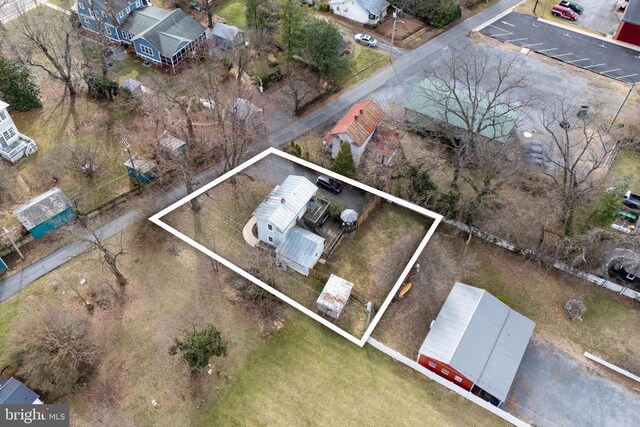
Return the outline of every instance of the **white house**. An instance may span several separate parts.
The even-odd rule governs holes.
[[[331,0],[329,3],[333,13],[363,24],[377,24],[387,15],[387,10],[390,5],[386,0]]]
[[[314,199],[318,188],[303,176],[289,175],[283,183],[275,188],[260,205],[253,214],[256,219],[259,240],[276,248],[276,254],[279,259],[298,272],[307,275],[309,269],[314,266],[322,254],[324,247],[324,238],[296,225],[306,211],[310,201]]]
[[[336,159],[342,143],[349,143],[353,159],[357,165],[375,131],[384,118],[384,113],[377,105],[374,101],[369,100],[354,104],[349,110],[325,136],[323,140],[325,144],[331,148],[332,158]]]
[[[14,164],[24,156],[29,156],[37,151],[37,146],[33,140],[22,134],[18,131],[14,123],[7,110],[10,105],[0,100],[0,156]]]

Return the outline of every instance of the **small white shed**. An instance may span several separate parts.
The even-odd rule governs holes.
[[[317,301],[317,307],[318,311],[337,320],[349,299],[353,287],[353,283],[333,274],[332,273]]]

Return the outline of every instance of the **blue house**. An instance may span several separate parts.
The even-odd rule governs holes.
[[[36,240],[47,235],[75,218],[75,214],[70,202],[60,188],[53,188],[15,209],[13,212],[16,217]]]
[[[86,30],[104,35],[113,41],[128,45],[133,45],[138,56],[157,64],[162,64],[174,67],[181,62],[188,53],[193,51],[206,41],[206,28],[180,9],[171,11],[151,6],[148,0],[77,0],[75,10],[78,14],[82,27]]]
[[[0,273],[1,273],[8,269],[8,267],[6,263],[4,262],[2,258],[0,258]]]

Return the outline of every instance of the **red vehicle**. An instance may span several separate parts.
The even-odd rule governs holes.
[[[557,5],[552,8],[552,15],[555,16],[563,18],[571,21],[575,21],[577,20],[579,15],[577,13],[570,9],[566,7],[558,5]]]

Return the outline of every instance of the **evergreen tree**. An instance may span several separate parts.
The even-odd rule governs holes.
[[[302,56],[312,64],[318,71],[321,78],[330,82],[338,82],[350,74],[353,65],[350,56],[346,55],[340,55],[340,49],[344,41],[336,24],[317,18],[312,18],[308,20],[303,33],[304,38],[303,43]]]
[[[356,169],[355,163],[354,163],[351,151],[350,144],[345,142],[341,144],[337,157],[334,161],[332,170],[337,173],[341,174],[348,177],[351,177],[355,175]]]
[[[38,87],[33,83],[29,69],[16,61],[11,61],[0,54],[0,98],[10,104],[10,110],[19,111],[27,111],[41,106]]]
[[[211,357],[227,356],[227,344],[220,333],[214,325],[209,324],[204,329],[199,331],[195,329],[187,333],[183,339],[174,338],[174,343],[169,350],[169,355],[175,355],[180,352],[193,372],[195,372],[200,368],[207,366]]]
[[[279,27],[280,35],[285,53],[287,59],[291,59],[293,55],[298,53],[302,46],[303,35],[306,17],[305,13],[296,0],[285,0],[281,7],[279,23]]]

